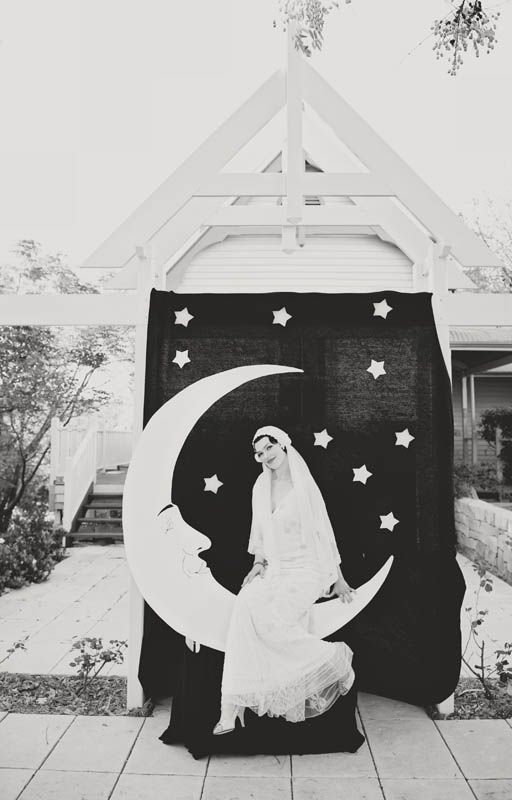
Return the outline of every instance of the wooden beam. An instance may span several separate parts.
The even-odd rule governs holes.
[[[286,88],[286,113],[287,127],[286,150],[286,194],[285,205],[286,217],[288,225],[294,225],[301,222],[303,211],[302,180],[304,173],[304,156],[302,140],[302,107],[301,84],[301,56],[295,47],[295,39],[297,31],[297,23],[291,21],[288,25],[287,36],[287,65]]]
[[[273,196],[277,197],[286,195],[286,175],[278,173],[221,173],[214,178],[201,185],[194,193],[194,197],[238,197],[242,196],[257,197]],[[385,182],[368,173],[304,173],[301,178],[300,191],[301,195],[330,196],[393,196],[393,191]]]
[[[250,197],[281,196],[286,195],[286,178],[283,173],[221,173],[214,178],[199,187],[193,196],[200,197],[235,197],[246,196]]]
[[[134,325],[137,318],[137,300],[135,295],[129,295],[112,293],[97,295],[86,294],[72,295],[67,294],[57,295],[0,295],[0,319],[2,325],[33,325],[48,326],[71,325]]]
[[[401,201],[433,235],[438,240],[451,245],[453,254],[461,264],[467,267],[488,266],[497,267],[502,266],[500,261],[470,229],[435,193],[375,132],[371,127],[319,74],[310,64],[303,60],[301,65],[304,98],[342,141],[372,173],[381,177],[386,182]]]
[[[430,238],[404,210],[387,198],[367,198],[357,203],[357,207],[365,211],[381,221],[378,224],[388,233],[399,248],[416,264],[423,264],[428,257],[432,242]]]
[[[285,208],[278,206],[255,205],[251,206],[233,206],[222,208],[208,217],[204,224],[210,226],[282,226],[288,224]],[[331,205],[333,206],[304,207],[301,225],[326,226],[362,226],[381,225],[379,215],[356,207],[341,205]]]
[[[146,243],[189,199],[204,181],[213,178],[230,160],[249,141],[271,120],[284,104],[285,94],[285,80],[282,71],[276,71],[260,88],[211,135],[204,142],[198,149],[127,218],[85,262],[84,267],[122,266],[132,257],[135,244]]]
[[[512,346],[508,354],[502,357],[493,359],[483,363],[467,369],[465,375],[478,375],[501,366],[512,364]]]

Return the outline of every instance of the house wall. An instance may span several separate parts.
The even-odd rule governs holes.
[[[373,235],[309,235],[304,246],[288,254],[282,250],[281,237],[276,235],[228,236],[223,242],[211,245],[196,255],[188,266],[177,288],[178,292],[246,292],[291,291],[366,292],[393,289],[400,291],[414,291],[413,264],[395,245],[385,242]]]
[[[491,408],[512,406],[512,376],[490,377],[476,376],[475,381],[475,397],[477,426],[483,411]],[[462,460],[463,453],[462,430],[462,380],[460,374],[454,373],[452,394],[453,398],[454,424],[454,454],[455,460]],[[478,463],[495,462],[495,450],[482,438],[478,436]]]

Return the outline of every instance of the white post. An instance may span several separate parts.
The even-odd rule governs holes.
[[[467,464],[469,460],[468,435],[469,430],[468,407],[468,399],[467,376],[463,374],[462,379],[462,425],[463,447],[463,463]]]
[[[286,194],[284,201],[287,224],[282,226],[282,249],[286,252],[293,252],[297,247],[297,224],[301,222],[303,213],[303,205],[302,184],[304,172],[304,163],[302,127],[302,112],[300,55],[295,47],[296,23],[289,23],[287,31],[286,109],[286,115],[287,133],[285,146],[283,149],[282,170],[286,180]]]
[[[49,480],[50,486],[52,486],[57,476],[57,471],[60,455],[60,421],[58,417],[53,417],[51,421],[50,446],[50,471]]]
[[[478,449],[476,423],[476,408],[475,385],[475,378],[472,373],[470,376],[470,398],[471,420],[472,455],[472,464],[475,465],[478,463]]]
[[[433,244],[431,256],[432,262],[430,280],[430,284],[433,295],[432,301],[436,326],[439,342],[450,381],[452,380],[451,357],[449,331],[449,322],[447,304],[448,299],[447,268],[446,258],[451,249],[443,244]]]
[[[135,375],[133,441],[134,449],[142,431],[145,378],[147,326],[149,307],[149,295],[152,287],[156,282],[153,267],[148,253],[141,247],[137,247],[138,264],[137,305],[137,319],[135,329]],[[144,601],[132,577],[130,577],[129,596],[129,637],[128,662],[127,707],[130,709],[141,706],[144,700],[142,687],[138,679],[138,669],[143,632],[144,614]]]

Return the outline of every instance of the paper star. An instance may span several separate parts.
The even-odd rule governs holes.
[[[324,430],[318,433],[314,433],[315,440],[314,445],[317,446],[321,446],[326,449],[329,443],[333,438],[328,434],[326,428]]]
[[[386,298],[384,300],[378,303],[373,303],[374,307],[374,312],[373,316],[379,316],[386,319],[387,315],[393,308],[387,304]]]
[[[368,478],[374,474],[367,470],[366,465],[363,465],[359,468],[353,468],[354,477],[352,482],[360,482],[366,485]]]
[[[218,478],[216,474],[208,478],[204,478],[205,484],[204,491],[210,491],[216,494],[218,490],[223,484]]]
[[[381,522],[380,529],[386,529],[392,532],[395,525],[399,523],[399,520],[394,517],[393,512],[388,513],[390,514],[384,515],[380,515]]]
[[[384,361],[378,362],[372,359],[370,367],[366,371],[370,372],[373,376],[375,380],[380,376],[386,374],[384,367]]]
[[[180,324],[187,327],[189,322],[195,317],[188,312],[188,308],[185,308],[180,311],[174,311],[176,319],[174,324]]]
[[[416,438],[410,434],[407,428],[400,432],[395,432],[396,438],[395,446],[402,446],[408,448],[410,443]]]
[[[279,324],[285,327],[288,321],[293,316],[288,314],[284,306],[283,308],[277,311],[273,311],[274,317],[273,324]]]
[[[174,359],[172,363],[177,363],[181,369],[183,366],[191,361],[188,355],[188,350],[182,351],[176,350],[176,354]]]

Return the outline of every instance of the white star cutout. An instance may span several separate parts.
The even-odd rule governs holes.
[[[380,515],[381,522],[380,529],[386,529],[392,532],[395,525],[399,523],[399,520],[394,517],[393,512],[388,513],[390,514],[384,515]]]
[[[293,316],[288,314],[284,306],[283,308],[277,311],[273,311],[274,317],[273,324],[279,324],[285,327],[288,321]]]
[[[208,478],[204,478],[205,484],[204,491],[208,491],[212,492],[216,494],[218,490],[223,484],[218,478],[216,474]]]
[[[384,300],[378,303],[373,303],[374,307],[374,312],[373,316],[379,316],[385,319],[390,311],[394,309],[387,303],[386,298]]]
[[[410,443],[416,438],[410,434],[407,428],[400,432],[395,432],[396,438],[395,446],[402,446],[408,448]]]
[[[384,368],[384,361],[378,362],[372,359],[370,367],[366,370],[373,375],[374,379],[377,379],[379,376],[387,374]]]
[[[189,322],[195,317],[188,312],[188,308],[185,308],[180,311],[175,311],[175,324],[180,324],[187,327]]]
[[[176,350],[176,354],[174,359],[172,363],[176,363],[181,369],[183,366],[191,361],[188,355],[188,350],[182,351]]]
[[[326,449],[330,441],[334,439],[328,433],[326,429],[324,430],[318,433],[314,433],[315,440],[314,445],[317,446],[321,446]]]
[[[368,478],[374,474],[367,470],[366,465],[363,465],[359,468],[353,468],[354,477],[352,482],[360,482],[366,485]]]

